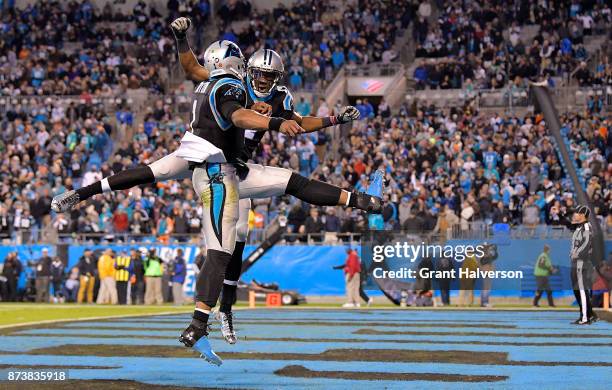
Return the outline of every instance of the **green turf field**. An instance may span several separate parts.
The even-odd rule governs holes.
[[[122,306],[75,304],[61,304],[56,305],[50,304],[16,303],[2,303],[0,306],[0,326],[8,326],[20,324],[28,324],[39,323],[43,321],[52,321],[74,319],[82,319],[100,317],[123,316],[168,313],[186,313],[191,311],[192,307],[188,305],[179,307],[170,305],[152,306]]]
[[[123,306],[75,304],[46,304],[24,303],[1,303],[0,308],[0,327],[5,327],[17,325],[33,324],[52,321],[75,320],[102,317],[128,316],[162,314],[185,313],[191,312],[193,306],[187,305],[178,307],[172,305],[140,306]],[[340,309],[340,305],[336,303],[317,303],[283,308],[304,309]],[[376,304],[372,306],[373,309],[426,310],[433,308],[400,308],[390,303],[388,304]],[[519,309],[531,309],[531,305],[507,304],[499,304],[494,308],[498,310]],[[468,307],[449,306],[437,308],[439,310],[479,310],[479,307]],[[237,308],[246,307],[246,303],[237,303]],[[560,306],[556,310],[560,310],[570,307]],[[259,308],[265,307],[258,303]]]

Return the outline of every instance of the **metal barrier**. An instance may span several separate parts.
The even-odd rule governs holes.
[[[59,234],[55,236],[58,242],[67,243],[82,243],[86,244],[103,243],[154,243],[158,242],[169,243],[189,243],[203,245],[203,235],[199,233],[174,234],[162,236],[147,234],[117,233],[73,233],[71,234]],[[279,244],[284,245],[360,245],[362,232],[348,232],[344,233],[330,232],[322,232],[318,233],[286,233]],[[454,239],[489,240],[495,237],[491,224],[481,221],[452,225],[446,233],[429,231],[417,231],[412,233],[423,236],[430,240]],[[573,231],[562,225],[557,226],[540,224],[531,226],[523,225],[511,226],[508,233],[508,238],[515,239],[570,239]],[[248,244],[257,245],[265,239],[265,229],[259,228],[250,230]],[[612,239],[612,230],[602,225],[605,239]],[[27,238],[18,240],[19,242],[24,244],[30,241],[30,234],[26,231]],[[56,243],[54,242],[43,242],[45,237],[36,243]],[[7,239],[7,242],[15,243],[15,239]]]
[[[480,89],[469,91],[462,89],[450,89],[446,90],[436,89],[417,90],[409,89],[406,94],[406,100],[418,99],[420,101],[435,102],[437,107],[452,107],[472,100],[478,108],[496,108],[512,110],[517,107],[527,107],[532,105],[531,93],[528,88],[520,87],[493,89]],[[553,100],[559,109],[568,109],[586,106],[590,97],[601,100],[603,106],[608,107],[612,106],[612,87],[606,86],[595,86],[591,87],[560,87],[551,89]]]
[[[393,76],[403,68],[403,64],[399,62],[395,62],[386,64],[382,63],[374,63],[362,65],[358,65],[352,69],[348,67],[344,66],[345,72],[345,76],[364,77],[372,77],[389,76]]]
[[[163,243],[167,244],[172,243],[188,243],[200,245],[204,245],[203,235],[199,233],[174,234],[158,236],[149,234],[115,233],[74,233],[70,234],[57,234],[57,242],[64,243],[94,244],[101,243]],[[281,241],[281,245],[345,245],[347,244],[358,245],[360,241],[361,233],[342,233],[323,232],[319,233],[299,234],[301,233],[286,233]],[[265,229],[252,229],[249,234],[248,244],[256,245],[262,242],[265,238]],[[18,240],[24,244],[28,242],[30,235],[28,234],[26,239]]]

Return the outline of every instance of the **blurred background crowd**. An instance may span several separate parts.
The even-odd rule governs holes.
[[[481,2],[354,1],[338,12],[334,2],[307,0],[261,12],[244,0],[223,1],[213,19],[209,2],[169,0],[164,11],[142,1],[126,13],[108,3],[101,8],[86,0],[65,2],[39,1],[18,9],[6,5],[0,21],[0,84],[2,107],[0,118],[0,238],[35,240],[46,234],[68,240],[73,233],[122,234],[188,241],[200,231],[199,208],[189,181],[160,183],[113,194],[100,195],[68,214],[52,214],[48,207],[53,196],[70,189],[84,186],[120,170],[151,162],[176,149],[189,121],[183,110],[190,97],[183,85],[169,90],[167,79],[176,63],[174,41],[166,24],[177,15],[189,15],[194,23],[195,49],[205,48],[205,26],[214,19],[221,38],[237,41],[248,55],[261,45],[276,49],[285,59],[288,86],[300,90],[316,89],[329,82],[340,69],[373,62],[390,62],[398,56],[393,46],[399,32],[410,27],[417,44],[414,77],[417,88],[461,88],[469,92],[482,88],[496,88],[546,75],[571,75],[579,85],[612,85],[612,68],[604,55],[593,71],[585,66],[587,37],[610,25],[610,7],[604,2],[552,1],[542,3],[489,1]],[[518,226],[565,225],[576,201],[542,117],[536,114],[482,113],[470,100],[452,109],[436,107],[436,102],[408,100],[399,108],[361,98],[355,103],[363,118],[351,125],[290,139],[278,134],[267,134],[254,161],[284,167],[351,189],[366,190],[370,173],[381,168],[386,174],[384,225],[388,227],[439,232],[471,229],[474,223]],[[600,98],[590,97],[587,104],[563,115],[561,120],[580,174],[603,225],[612,230],[610,179],[612,172],[610,122]],[[358,232],[368,226],[364,215],[338,207],[312,208],[287,197],[254,201],[249,223],[255,231],[280,213],[286,214],[293,233]],[[296,98],[295,109],[302,115],[328,116],[339,111],[340,102]],[[128,91],[145,88],[149,100],[143,113],[134,108]],[[521,30],[537,27],[532,42],[521,41]],[[50,95],[70,95],[70,99],[58,100]]]

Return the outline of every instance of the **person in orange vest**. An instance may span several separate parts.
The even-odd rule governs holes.
[[[115,260],[114,266],[115,270],[115,277],[118,302],[121,306],[127,304],[127,300],[128,282],[130,278],[130,266],[131,258],[123,250],[120,255]]]
[[[101,304],[108,303],[113,304],[117,304],[117,294],[115,278],[115,271],[113,253],[112,249],[107,249],[98,261],[98,272],[100,280],[100,288],[96,303]]]

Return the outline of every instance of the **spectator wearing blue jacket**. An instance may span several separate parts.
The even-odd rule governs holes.
[[[414,78],[417,84],[417,89],[424,89],[427,82],[428,74],[426,67],[421,63],[415,68],[414,73]]]
[[[184,300],[183,285],[185,281],[186,275],[186,263],[184,257],[183,251],[180,247],[177,251],[177,255],[173,261],[172,282],[172,290],[174,302],[177,305],[182,305]]]
[[[374,108],[370,102],[369,103],[368,99],[364,99],[363,104],[365,107],[365,114],[363,118],[373,118],[374,116]]]
[[[367,118],[367,108],[365,104],[363,103],[361,99],[358,99],[355,106],[360,113],[360,118]]]
[[[342,67],[345,61],[345,57],[344,53],[341,49],[340,47],[337,47],[332,55],[332,63],[335,69],[338,69]]]

